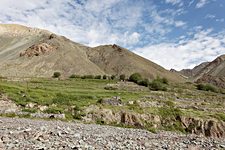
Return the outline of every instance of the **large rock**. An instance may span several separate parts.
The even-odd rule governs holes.
[[[123,124],[129,126],[139,127],[143,127],[151,125],[151,127],[155,128],[159,126],[160,126],[160,117],[156,115],[148,114],[141,114],[133,112],[124,111],[124,110],[119,111],[103,108],[96,106],[92,105],[85,109],[84,111],[86,115],[86,116],[81,119],[86,122],[96,122],[99,120],[103,121],[106,124]]]
[[[20,110],[18,106],[6,96],[1,94],[0,97],[0,112],[1,114],[10,113],[14,113],[19,111]]]
[[[36,44],[31,46],[27,49],[24,51],[20,53],[20,57],[24,56],[29,57],[31,57],[43,55],[51,52],[56,50],[56,47],[50,45],[46,43],[39,43],[41,44]]]
[[[199,135],[203,135],[209,137],[213,137],[220,138],[225,137],[225,123],[223,122],[219,122],[215,120],[207,120],[191,118],[181,117],[180,120],[183,125],[183,126],[187,132]]]
[[[117,106],[121,106],[122,104],[121,98],[118,96],[114,96],[116,97],[109,98],[105,98],[100,100],[100,103],[103,104]]]

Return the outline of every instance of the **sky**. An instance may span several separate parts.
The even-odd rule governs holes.
[[[225,0],[28,0],[0,0],[0,23],[9,23],[18,24],[45,29],[50,31],[67,37],[76,42],[84,44],[92,47],[107,44],[117,44],[162,66],[167,69],[173,68],[178,70],[186,68],[191,68],[205,61],[211,61],[220,55],[225,54]]]

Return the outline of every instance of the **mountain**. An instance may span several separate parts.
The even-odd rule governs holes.
[[[208,62],[204,62],[196,66],[192,69],[183,69],[180,71],[178,72],[185,76],[187,77],[191,77],[196,76],[199,72],[200,71],[210,63]]]
[[[165,77],[172,81],[183,81],[183,79],[180,75],[173,73],[154,63],[135,54],[128,50],[117,45],[105,45],[92,48],[72,41],[62,36],[57,35],[48,31],[35,28],[33,28],[12,24],[0,24],[0,74],[1,76],[14,77],[51,77],[53,73],[57,71],[61,72],[62,76],[67,77],[72,74],[83,75],[104,75],[102,74],[115,75],[125,74],[128,76],[137,71],[147,78],[153,78],[157,76]]]
[[[183,75],[187,76],[192,79],[196,82],[204,82],[213,84],[217,86],[225,88],[225,55],[221,55],[211,62],[205,62],[197,66],[192,69],[185,69],[180,71],[179,73],[183,74]]]

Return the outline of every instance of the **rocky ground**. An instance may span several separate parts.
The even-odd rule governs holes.
[[[50,149],[114,149],[178,149],[192,149],[225,149],[225,139],[216,139],[201,137],[194,135],[183,135],[167,132],[162,132],[155,134],[144,130],[136,129],[129,129],[114,127],[98,125],[89,124],[71,123],[59,121],[33,120],[29,119],[13,118],[0,118],[0,149],[20,150],[25,149],[37,149],[41,150]]]

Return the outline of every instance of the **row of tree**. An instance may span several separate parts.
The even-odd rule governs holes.
[[[158,77],[150,82],[149,79],[145,78],[142,77],[140,73],[135,73],[131,75],[130,75],[128,79],[125,74],[121,74],[121,75],[117,77],[114,75],[109,76],[105,75],[95,75],[97,76],[91,75],[84,75],[82,76],[73,74],[69,77],[72,78],[90,79],[109,79],[111,80],[118,79],[122,81],[128,81],[133,82],[139,85],[143,86],[148,87],[152,90],[160,90],[165,91],[167,90],[167,86],[169,82],[168,81],[166,78],[162,78]],[[54,78],[59,78],[61,75],[61,73],[59,72],[55,72],[53,75]]]

